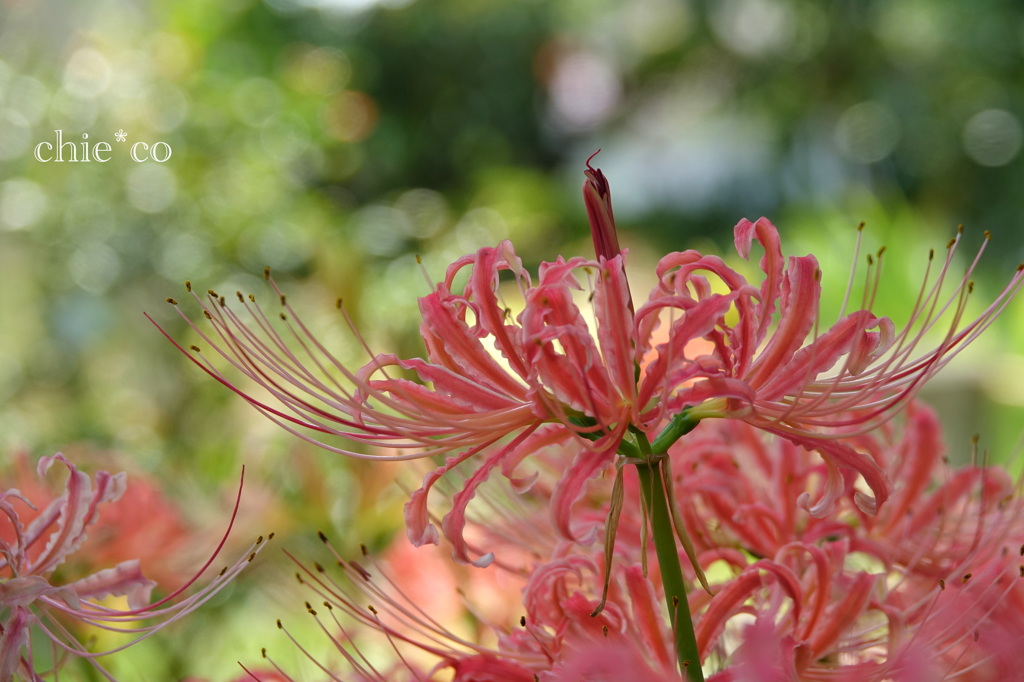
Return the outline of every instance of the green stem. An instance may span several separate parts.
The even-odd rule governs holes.
[[[692,619],[687,601],[685,584],[681,569],[674,531],[668,507],[665,490],[662,464],[658,462],[637,463],[637,469],[640,479],[640,487],[650,514],[656,552],[671,620],[680,667],[684,677],[691,682],[700,682],[704,681]]]
[[[663,432],[658,436],[650,447],[650,451],[659,455],[665,453],[672,444],[676,442],[679,438],[693,430],[701,419],[691,417],[689,408],[688,408],[675,415]]]

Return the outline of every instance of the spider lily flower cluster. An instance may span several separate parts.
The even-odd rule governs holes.
[[[542,263],[535,283],[508,241],[456,260],[432,292],[419,300],[426,357],[403,358],[380,352],[359,369],[345,366],[314,336],[268,274],[286,331],[280,331],[253,296],[236,293],[244,314],[212,290],[205,299],[188,287],[213,329],[208,332],[170,299],[203,341],[191,347],[193,362],[287,430],[326,449],[355,457],[401,459],[450,454],[446,462],[427,477],[406,508],[410,540],[417,544],[436,543],[440,533],[426,518],[426,499],[434,482],[458,466],[475,468],[441,525],[460,560],[485,565],[492,556],[471,558],[460,535],[466,508],[477,485],[497,469],[522,487],[530,480],[516,471],[536,445],[536,433],[543,424],[555,424],[578,441],[577,454],[564,468],[552,505],[554,523],[568,539],[578,539],[571,529],[571,509],[588,481],[618,453],[637,458],[646,442],[656,456],[703,418],[735,418],[820,453],[827,466],[827,481],[816,501],[802,494],[799,504],[817,517],[832,510],[847,475],[862,476],[868,490],[857,495],[858,504],[870,514],[890,495],[890,483],[874,459],[851,446],[847,438],[876,429],[900,410],[931,377],[984,330],[1022,287],[1024,269],[1018,268],[1002,292],[973,320],[964,321],[973,272],[985,248],[984,244],[959,280],[946,287],[962,235],[950,241],[940,265],[929,255],[929,272],[910,317],[902,330],[867,307],[841,316],[823,332],[820,316],[821,274],[814,256],[784,258],[777,229],[765,218],[737,223],[734,243],[739,257],[749,258],[755,241],[762,247],[760,284],[753,284],[717,256],[688,251],[668,254],[656,266],[657,286],[635,311],[625,274],[625,252]],[[616,249],[608,185],[600,171],[589,169],[585,192],[597,249]],[[498,282],[501,272],[511,273],[521,301],[511,306]],[[377,447],[369,454],[354,451],[327,439],[332,436]],[[590,326],[573,293],[587,291],[594,327]],[[218,358],[243,375],[245,384],[220,370]],[[938,345],[924,347],[927,338],[942,331]],[[411,371],[419,381],[401,378],[398,371]],[[454,283],[461,273],[468,281],[458,290]],[[379,454],[382,447],[401,454]]]
[[[949,282],[962,236],[958,233],[939,260],[932,253],[914,310],[902,328],[871,311],[883,254],[872,263],[863,306],[826,327],[821,321],[821,272],[813,255],[784,258],[778,230],[766,218],[734,226],[736,255],[748,260],[758,243],[760,282],[752,282],[720,257],[691,250],[667,254],[655,268],[657,285],[643,303],[633,301],[616,235],[608,181],[588,163],[584,195],[597,257],[556,258],[530,276],[508,240],[456,260],[430,293],[419,300],[423,358],[371,352],[339,301],[344,319],[370,358],[361,368],[345,365],[313,334],[266,271],[266,277],[282,308],[274,322],[252,295],[236,294],[243,312],[213,290],[203,297],[186,285],[210,326],[197,323],[172,299],[167,299],[203,341],[190,351],[169,337],[198,366],[288,431],[333,452],[371,460],[448,456],[426,476],[405,507],[408,536],[413,545],[439,544],[443,534],[457,562],[486,567],[495,561],[502,543],[487,531],[482,546],[466,539],[470,502],[497,471],[519,492],[540,497],[555,539],[532,553],[564,562],[555,572],[585,583],[580,566],[594,560],[587,546],[604,534],[604,559],[586,573],[603,586],[598,600],[564,587],[548,594],[557,604],[532,596],[542,565],[527,571],[524,603],[544,604],[563,616],[541,618],[529,608],[526,623],[543,623],[522,642],[507,633],[493,652],[462,642],[454,649],[425,644],[374,618],[361,622],[434,654],[462,680],[459,666],[502,679],[516,679],[508,665],[544,679],[571,679],[563,671],[595,670],[591,649],[606,652],[610,665],[632,665],[657,641],[679,667],[655,665],[649,677],[702,679],[702,665],[715,658],[735,666],[723,679],[772,653],[779,673],[828,677],[852,650],[859,664],[874,665],[879,648],[891,674],[895,658],[921,655],[939,661],[962,643],[935,629],[936,649],[900,648],[895,641],[907,632],[890,626],[891,646],[882,648],[876,614],[923,632],[941,600],[916,582],[917,570],[933,562],[940,540],[899,561],[879,548],[905,551],[925,536],[907,532],[905,515],[922,503],[932,469],[902,470],[877,439],[926,381],[987,328],[1024,284],[1024,265],[975,319],[964,319],[983,245],[959,279]],[[755,483],[735,474],[729,485],[702,487],[703,472],[716,471],[689,452],[702,436],[682,437],[708,421],[726,452],[762,438],[772,443],[763,460],[790,467],[777,475],[781,495],[757,508],[723,497],[733,484]],[[968,523],[970,543],[952,546],[950,558],[958,567],[978,560],[989,518],[963,499],[953,526]],[[555,632],[621,632],[631,617],[647,625],[612,647],[585,636],[559,644]],[[998,587],[972,587],[982,601],[1017,593],[1005,583],[1007,563],[983,560]],[[656,630],[639,588],[665,600],[674,640]],[[774,536],[713,539],[738,522],[736,508]],[[457,478],[461,482],[439,522],[430,503],[432,490]],[[323,600],[359,616],[336,591],[307,570]],[[648,535],[653,535],[662,586],[656,589],[646,578]],[[721,562],[734,576],[713,588],[701,568]],[[855,554],[880,564],[884,571],[849,571]],[[615,481],[603,502],[591,498],[603,475]],[[1000,540],[1015,533],[1003,517],[996,523]],[[636,464],[640,482],[626,483],[625,464]],[[804,530],[821,525],[829,535],[804,539]],[[368,446],[368,453],[334,442],[332,436]],[[923,522],[945,528],[947,509]],[[723,631],[745,642],[738,649],[722,643]],[[682,571],[676,537],[694,569]],[[707,594],[687,594],[694,579],[705,585]],[[755,617],[744,628],[731,627],[739,615]],[[980,623],[995,607],[975,613]]]
[[[55,571],[85,543],[89,528],[98,521],[101,505],[116,502],[127,488],[125,473],[97,472],[92,480],[60,453],[40,459],[36,471],[42,478],[55,462],[64,465],[68,472],[64,492],[40,510],[15,487],[0,493],[0,510],[5,522],[0,530],[0,603],[3,615],[0,625],[0,679],[40,680],[57,676],[59,667],[72,657],[86,658],[105,679],[113,679],[97,659],[129,647],[195,611],[242,571],[266,543],[261,536],[244,554],[196,591],[187,592],[211,566],[225,543],[238,510],[241,488],[226,533],[202,568],[183,585],[158,601],[150,602],[156,583],[143,576],[138,559],[126,560],[82,578],[59,584],[54,580]],[[126,635],[130,640],[106,651],[89,651],[75,634],[89,627]],[[34,629],[50,640],[45,660],[51,661],[49,670],[38,670],[31,633]],[[112,606],[103,601],[108,597],[124,597],[128,608]],[[26,523],[21,519],[33,511],[39,512]]]
[[[713,423],[670,449],[679,502],[686,509],[700,563],[709,567],[715,595],[696,590],[689,598],[704,666],[715,682],[742,680],[1003,680],[1019,675],[1018,654],[1024,631],[1024,498],[1005,470],[975,464],[956,470],[945,460],[939,423],[931,409],[913,403],[901,423],[858,437],[858,443],[894,478],[893,495],[874,517],[863,513],[848,489],[827,518],[815,518],[794,507],[796,492],[823,473],[820,461],[802,447],[738,421]],[[483,514],[471,520],[477,534],[496,546],[527,551],[538,558],[532,565],[494,565],[520,581],[522,615],[507,623],[490,623],[490,646],[459,635],[402,591],[411,587],[389,578],[387,569],[365,553],[355,561],[342,557],[321,533],[331,563],[296,559],[298,580],[310,590],[307,611],[331,638],[324,641],[357,676],[323,666],[332,679],[387,680],[434,680],[447,671],[456,680],[565,681],[620,678],[624,671],[643,680],[679,680],[671,636],[659,614],[660,586],[645,576],[646,548],[636,540],[643,532],[637,478],[628,477],[605,610],[594,616],[604,583],[601,554],[529,529],[542,527],[551,470],[547,467],[532,495],[516,499],[516,515]],[[611,499],[606,486],[591,486],[587,498],[598,534]],[[375,631],[397,651],[385,665],[359,652]],[[264,657],[277,677],[264,676],[252,667],[252,680],[292,679],[265,649]],[[322,647],[306,640],[297,643],[314,660]],[[561,453],[548,449],[537,453],[546,465],[557,461]],[[278,623],[289,639],[294,615]],[[500,496],[488,488],[486,501],[500,506]],[[451,599],[467,599],[463,589]]]

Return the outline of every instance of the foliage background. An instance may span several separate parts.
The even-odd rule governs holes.
[[[157,481],[193,527],[221,528],[241,465],[248,465],[242,535],[271,529],[299,554],[320,527],[350,546],[384,544],[400,527],[401,493],[390,484],[393,471],[354,466],[284,437],[191,367],[141,315],[146,310],[179,339],[189,337],[162,299],[183,296],[182,280],[220,291],[267,292],[259,275],[270,264],[291,299],[346,359],[363,358],[333,309],[334,298],[343,297],[371,346],[417,353],[415,298],[428,289],[412,255],[420,255],[432,279],[459,255],[510,237],[528,264],[590,250],[579,191],[583,161],[599,147],[634,272],[650,269],[660,253],[687,248],[729,252],[732,226],[741,217],[769,216],[781,229],[787,254],[816,253],[834,311],[845,288],[857,223],[864,221],[866,251],[889,247],[877,309],[901,321],[914,301],[929,247],[940,249],[961,222],[972,246],[990,229],[994,242],[978,275],[979,301],[993,297],[1024,255],[1018,201],[1024,181],[1024,11],[1008,0],[978,2],[755,0],[522,0],[370,0],[178,2],[3,0],[0,17],[0,441],[9,460],[62,450]],[[110,664],[128,680],[197,675],[226,680],[277,636],[273,618],[302,602],[282,583],[290,570],[273,551],[191,624]],[[1016,453],[1024,398],[1024,307],[1018,303],[986,338],[945,372],[928,395],[943,412],[953,456],[965,456],[973,432],[996,460]],[[32,149],[60,129],[65,139],[112,145],[110,162],[39,163]],[[133,163],[126,148],[136,141],[165,141],[174,151],[167,163]],[[189,547],[178,560],[202,555],[202,547]]]

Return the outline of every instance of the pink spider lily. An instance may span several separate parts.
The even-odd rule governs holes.
[[[113,679],[97,659],[127,648],[193,612],[218,592],[250,562],[265,544],[261,536],[244,554],[196,592],[186,596],[186,592],[213,563],[227,539],[237,513],[241,487],[226,533],[202,568],[181,587],[152,604],[149,597],[156,584],[142,575],[138,560],[129,560],[64,584],[53,584],[54,571],[85,542],[89,527],[97,520],[100,505],[116,501],[126,489],[126,476],[99,471],[92,480],[59,453],[41,458],[36,469],[41,478],[58,461],[69,469],[64,491],[26,525],[20,519],[18,508],[21,504],[33,508],[31,502],[13,487],[0,494],[0,513],[8,522],[0,534],[0,601],[4,614],[0,630],[0,679],[42,680],[45,672],[37,670],[29,632],[37,629],[49,639],[53,672],[70,657],[86,658],[105,679]],[[69,626],[77,621],[78,625],[95,627],[132,636],[131,641],[106,651],[93,652],[86,649]],[[127,598],[127,608],[108,606],[99,601],[108,596]]]
[[[827,468],[826,485],[814,504],[806,494],[798,502],[814,516],[827,515],[843,490],[846,473],[862,476],[870,492],[857,492],[857,503],[873,513],[889,494],[888,480],[873,459],[840,439],[884,424],[937,371],[987,327],[1022,286],[1024,271],[1020,268],[1000,295],[975,320],[963,323],[971,276],[984,246],[950,294],[941,286],[953,265],[960,235],[952,241],[934,282],[925,281],[915,309],[902,332],[866,305],[819,333],[820,272],[814,256],[783,258],[778,231],[768,220],[742,221],[735,228],[735,248],[747,259],[756,240],[763,248],[761,285],[752,284],[720,258],[691,251],[668,254],[657,266],[658,286],[635,312],[625,272],[625,254],[618,247],[607,179],[588,165],[584,195],[598,257],[542,262],[535,283],[508,241],[456,260],[432,292],[419,300],[426,357],[406,358],[369,352],[371,360],[359,369],[344,365],[314,336],[266,273],[282,308],[283,332],[250,296],[237,295],[246,317],[213,291],[205,299],[192,292],[214,331],[206,332],[178,308],[212,354],[194,345],[189,359],[289,432],[331,451],[356,457],[402,459],[448,454],[446,462],[427,475],[407,508],[408,535],[414,544],[437,543],[441,533],[425,519],[425,499],[436,482],[456,468],[474,467],[441,525],[460,560],[486,566],[493,556],[470,557],[459,537],[467,506],[479,485],[496,471],[525,486],[515,469],[530,454],[543,424],[553,425],[577,444],[556,490],[560,531],[573,540],[568,515],[589,480],[618,455],[649,461],[663,456],[670,444],[707,417],[739,419],[821,453]],[[332,435],[376,448],[399,449],[399,454],[368,453],[332,444]],[[948,330],[937,347],[921,350],[924,336],[950,317]],[[218,357],[261,390],[254,392],[217,368]],[[594,322],[589,324],[581,306],[586,296]],[[511,286],[500,285],[502,274],[511,275]],[[517,306],[505,299],[517,292]],[[347,314],[344,319],[363,343]]]
[[[457,452],[427,477],[406,510],[410,537],[416,545],[439,540],[435,525],[424,522],[426,496],[439,478],[468,460],[481,461],[442,524],[453,529],[463,525],[464,510],[479,485],[497,468],[524,487],[529,483],[514,476],[516,465],[542,442],[575,435],[578,453],[559,483],[560,508],[568,509],[581,494],[585,482],[604,466],[620,448],[629,426],[637,421],[635,356],[631,349],[629,301],[621,254],[609,261],[577,258],[542,264],[536,285],[507,241],[456,261],[433,293],[419,300],[427,358],[400,359],[390,354],[377,354],[363,368],[353,371],[337,360],[310,332],[270,279],[285,309],[281,316],[288,331],[281,335],[252,297],[237,296],[255,322],[249,324],[212,291],[206,301],[193,293],[215,330],[208,335],[179,310],[211,349],[270,396],[266,398],[246,393],[195,346],[191,360],[285,429],[332,451],[363,458],[406,459]],[[331,434],[376,447],[414,451],[395,455],[367,454],[340,448],[317,438]],[[499,273],[511,272],[523,301],[524,311],[513,319],[499,289]],[[596,336],[590,329],[573,297],[587,282],[598,327]],[[486,566],[492,555],[470,560],[454,531],[448,534],[460,559]],[[454,279],[466,270],[469,280],[459,293],[454,292]],[[561,435],[539,428],[547,422],[562,426]],[[419,383],[397,376],[402,371],[414,371]],[[289,337],[300,350],[291,350]]]
[[[1019,290],[1024,279],[1024,267],[1018,269],[1005,288],[977,318],[964,324],[965,307],[973,285],[969,280],[986,246],[980,249],[963,276],[947,294],[942,285],[953,264],[961,234],[951,241],[935,282],[924,280],[916,305],[904,329],[898,332],[890,319],[872,314],[870,298],[863,309],[841,314],[836,324],[819,333],[820,271],[813,256],[783,258],[776,228],[764,217],[755,223],[743,220],[735,228],[736,251],[746,259],[756,239],[766,251],[759,264],[765,278],[757,288],[718,258],[693,251],[667,255],[658,265],[659,285],[636,314],[640,339],[667,317],[670,339],[656,346],[638,395],[642,405],[654,402],[665,419],[687,410],[690,418],[725,417],[739,419],[823,454],[828,468],[827,487],[813,506],[805,496],[800,503],[814,515],[827,514],[842,487],[841,468],[860,473],[875,497],[862,494],[856,498],[864,510],[872,512],[888,497],[888,485],[882,470],[868,457],[839,439],[873,430],[892,417],[925,382],[988,327]],[[685,345],[696,336],[712,342],[713,351],[690,355]],[[938,346],[921,349],[927,333],[938,330],[948,316],[948,326]],[[720,294],[713,281],[726,290]]]

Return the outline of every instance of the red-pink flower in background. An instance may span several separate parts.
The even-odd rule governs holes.
[[[676,489],[702,564],[720,563],[712,574],[716,595],[694,592],[689,602],[697,617],[696,635],[704,658],[730,662],[714,681],[757,679],[748,671],[759,670],[765,679],[854,680],[1010,679],[1023,629],[1024,580],[1019,548],[1024,540],[1024,499],[1008,474],[998,467],[952,467],[946,462],[940,425],[933,411],[913,403],[902,420],[849,440],[876,461],[893,480],[893,495],[875,516],[864,513],[852,500],[856,482],[848,481],[832,512],[824,519],[796,513],[793,502],[803,489],[825,486],[823,464],[797,446],[736,421],[720,422],[673,451]]]
[[[180,509],[173,504],[154,479],[132,469],[130,486],[122,486],[117,499],[101,506],[91,531],[91,540],[68,558],[75,571],[92,572],[129,558],[138,559],[140,569],[148,578],[161,585],[181,583],[192,574],[191,564],[198,558],[190,555],[192,537]],[[45,479],[40,478],[26,453],[18,453],[13,459],[9,484],[33,502],[37,509],[25,508],[19,511],[22,523],[29,524],[47,507],[58,496]],[[90,453],[88,448],[77,449],[67,458],[80,462],[108,458],[109,454]],[[145,518],[147,523],[139,524],[139,518]],[[124,477],[127,471],[118,475]]]
[[[787,440],[737,420],[714,421],[671,449],[675,497],[716,594],[695,590],[688,597],[705,668],[715,682],[758,680],[822,680],[923,682],[938,679],[978,680],[1013,679],[1024,623],[1024,582],[1020,547],[1024,539],[1024,499],[1007,473],[996,467],[953,467],[944,460],[941,429],[933,411],[915,403],[900,418],[873,432],[850,438],[858,449],[870,455],[893,478],[893,496],[874,516],[854,504],[856,481],[847,480],[832,512],[822,519],[800,512],[794,501],[807,490],[818,492],[827,482],[826,466],[816,455]],[[537,451],[538,478],[528,495],[507,497],[492,487],[481,490],[481,505],[469,514],[470,549],[480,544],[496,548],[495,569],[469,576],[507,573],[521,580],[520,611],[497,619],[482,617],[467,583],[454,598],[450,582],[434,582],[497,638],[457,636],[450,625],[460,619],[433,606],[438,596],[418,597],[418,576],[383,570],[368,558],[353,562],[334,555],[345,577],[333,565],[299,562],[301,580],[316,594],[309,607],[337,647],[369,648],[366,642],[375,632],[398,650],[394,667],[371,670],[357,654],[348,663],[366,680],[453,678],[457,680],[529,680],[624,679],[679,680],[672,635],[664,620],[658,567],[651,562],[645,576],[644,557],[652,551],[641,542],[645,532],[636,477],[627,474],[613,562],[605,563],[600,551],[566,541],[543,526],[561,456],[556,443]],[[579,513],[600,533],[611,510],[610,475],[588,488]],[[338,677],[345,677],[307,642],[299,643]],[[595,616],[608,572],[610,577],[603,609]],[[504,558],[517,552],[523,563],[506,564]]]
[[[98,521],[101,505],[115,501],[126,491],[126,475],[98,471],[92,480],[60,453],[39,459],[37,473],[42,478],[56,461],[69,470],[64,490],[26,524],[21,520],[22,511],[33,508],[32,502],[15,487],[0,493],[0,513],[7,523],[0,526],[0,604],[5,612],[0,628],[0,679],[40,680],[36,665],[29,635],[34,628],[49,638],[54,671],[69,657],[85,657],[106,679],[113,679],[96,659],[128,647],[191,613],[232,580],[265,545],[262,537],[237,560],[195,593],[183,596],[211,565],[226,540],[234,519],[234,513],[223,539],[205,565],[182,586],[157,602],[149,603],[156,583],[143,576],[137,559],[126,560],[82,578],[55,585],[53,572],[85,543],[89,528]],[[106,651],[90,652],[82,645],[74,631],[85,625],[132,636],[129,642]],[[128,608],[110,607],[101,602],[106,597],[125,597]]]

